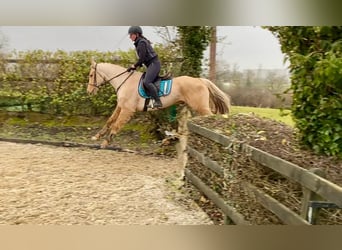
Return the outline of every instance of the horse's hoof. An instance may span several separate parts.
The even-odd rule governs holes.
[[[96,136],[92,136],[91,139],[91,140],[96,141],[99,139],[99,136],[95,135]]]
[[[102,149],[108,148],[107,147],[109,144],[107,140],[104,140],[100,146],[101,150]]]

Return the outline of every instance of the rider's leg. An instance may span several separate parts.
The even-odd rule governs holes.
[[[158,90],[156,86],[153,83],[157,78],[160,71],[160,63],[158,59],[157,59],[151,63],[148,67],[146,71],[145,80],[144,78],[144,83],[145,89],[146,87],[149,92],[149,93],[153,98],[155,100],[154,107],[158,108],[162,107],[162,104],[158,95]]]
[[[158,95],[158,91],[156,86],[152,83],[149,83],[144,85],[146,86],[144,87],[148,88],[150,94],[153,98],[155,100],[154,105],[155,108],[161,108],[162,106],[162,104],[159,96]]]

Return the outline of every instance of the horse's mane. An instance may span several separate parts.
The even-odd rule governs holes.
[[[120,69],[126,69],[124,67],[119,65],[107,62],[102,62],[104,63],[99,63],[97,64],[102,64],[104,66],[114,67]]]

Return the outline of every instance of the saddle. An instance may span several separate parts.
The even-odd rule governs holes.
[[[158,76],[156,80],[153,84],[157,87],[159,97],[164,96],[166,96],[170,94],[172,86],[172,78],[171,73],[168,72],[167,74],[162,76]],[[147,90],[143,85],[143,81],[146,72],[144,72],[139,82],[138,89],[140,96],[146,99],[150,99],[151,97]]]

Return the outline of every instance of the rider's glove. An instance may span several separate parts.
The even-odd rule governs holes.
[[[136,68],[131,66],[131,68],[130,66],[127,70],[127,72],[132,72],[130,71],[136,70]]]

